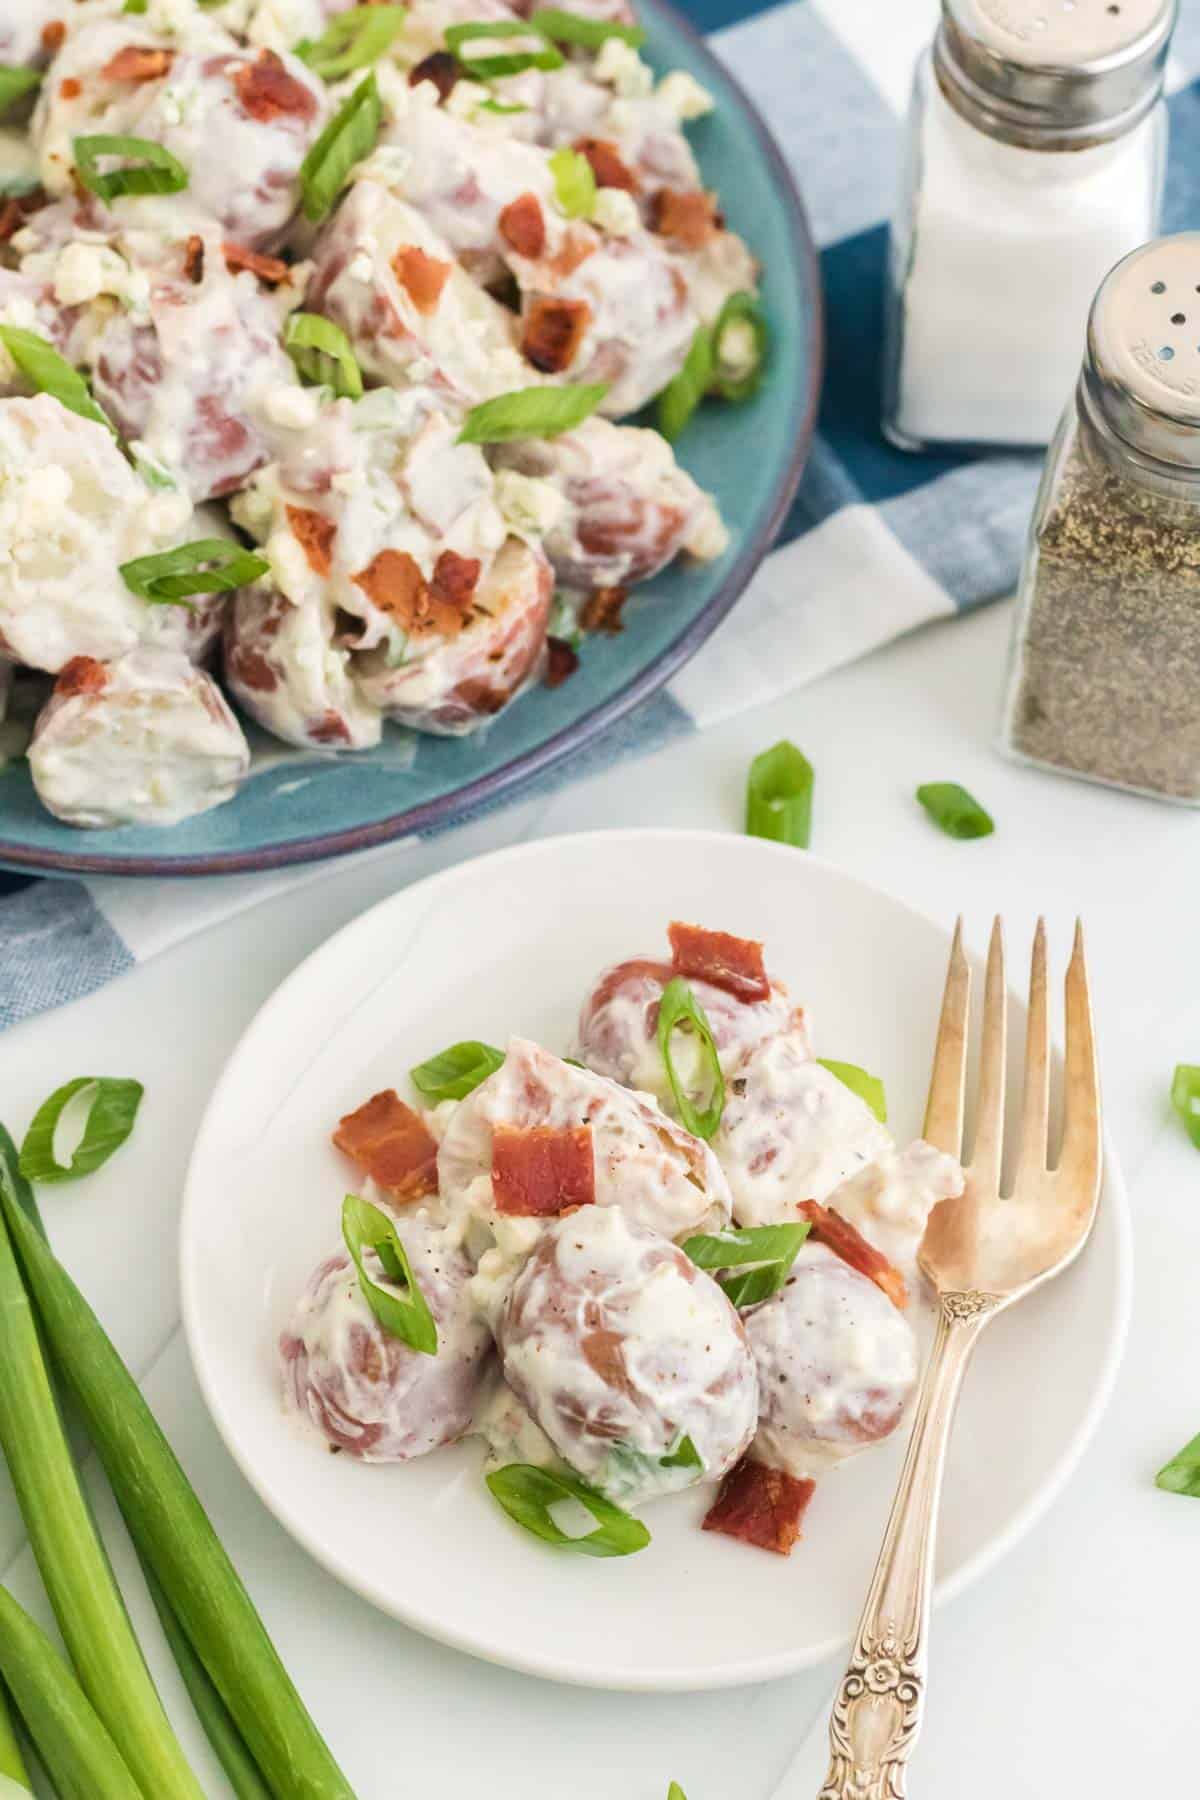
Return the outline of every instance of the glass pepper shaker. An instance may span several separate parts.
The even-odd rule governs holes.
[[[1200,232],[1189,232],[1148,244],[1125,258],[1104,282],[1092,308],[1082,375],[1046,463],[1022,572],[1001,735],[1002,747],[1021,760],[1156,797],[1200,806]]]
[[[891,231],[881,426],[891,442],[906,450],[1045,446],[1078,365],[1078,348],[1095,290],[1116,261],[1159,231],[1167,125],[1161,86],[1178,0],[942,0],[942,19],[933,44],[918,63],[902,164],[902,189]]]

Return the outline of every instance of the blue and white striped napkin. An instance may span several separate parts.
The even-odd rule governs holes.
[[[664,691],[590,750],[586,766],[646,749],[767,701],[927,621],[965,610],[1012,590],[1040,467],[1039,457],[910,456],[890,449],[878,434],[879,368],[887,230],[896,176],[898,131],[916,55],[932,35],[938,0],[795,0],[762,10],[754,0],[682,0],[686,9],[758,104],[800,178],[821,255],[827,306],[827,372],[816,441],[803,483],[777,546],[716,636]],[[0,1027],[91,991],[125,969],[225,917],[325,872],[327,865],[274,874],[182,881],[36,880],[0,875]],[[1169,80],[1173,130],[1165,228],[1200,225],[1200,0],[1185,0]]]

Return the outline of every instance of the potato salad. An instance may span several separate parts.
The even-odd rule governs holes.
[[[712,561],[729,542],[717,505],[679,464],[672,444],[702,401],[737,402],[755,391],[767,351],[756,260],[705,185],[687,131],[715,102],[686,71],[652,71],[626,0],[574,0],[553,9],[521,0],[436,0],[345,7],[340,0],[0,0],[0,695],[21,670],[46,684],[28,761],[42,805],[76,827],[167,826],[229,800],[252,768],[245,719],[290,746],[331,755],[370,751],[389,724],[444,737],[475,732],[536,683],[556,685],[573,673],[589,631],[619,631],[627,595],[675,560]]]

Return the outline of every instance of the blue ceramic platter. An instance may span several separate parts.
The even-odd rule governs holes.
[[[39,806],[23,763],[0,776],[0,864],[13,868],[115,874],[208,874],[274,867],[354,850],[441,824],[500,796],[584,748],[657,689],[696,651],[735,602],[767,550],[793,497],[808,452],[820,379],[821,339],[819,277],[807,223],[790,175],[748,98],[719,66],[689,24],[663,0],[641,0],[639,10],[649,38],[643,53],[658,71],[685,68],[714,93],[719,105],[689,131],[708,184],[719,191],[726,215],[764,262],[763,294],[773,335],[770,375],[753,401],[738,408],[709,404],[694,417],[678,446],[681,459],[702,486],[716,494],[731,532],[730,549],[712,565],[672,568],[635,592],[619,636],[588,639],[577,672],[555,692],[541,686],[525,695],[483,732],[465,740],[420,738],[387,729],[381,749],[359,756],[323,757],[253,740],[269,753],[233,802],[166,831],[137,828],[84,832],[61,825]]]

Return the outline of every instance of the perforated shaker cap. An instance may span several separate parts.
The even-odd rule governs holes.
[[[942,0],[942,22],[934,44],[934,64],[944,93],[960,112],[994,137],[1037,148],[1063,148],[1120,135],[1143,118],[1161,92],[1166,59],[1179,0]]]
[[[1088,397],[1114,433],[1137,451],[1183,470],[1200,472],[1200,230],[1161,238],[1134,251],[1116,266],[1101,286],[1091,311],[1083,379]]]

